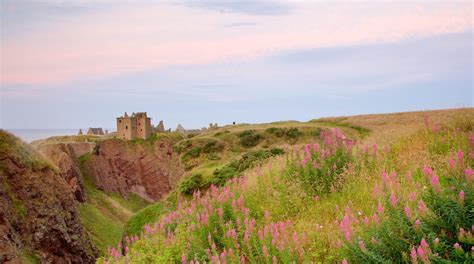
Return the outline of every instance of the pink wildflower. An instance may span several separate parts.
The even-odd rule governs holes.
[[[415,227],[418,228],[420,227],[421,223],[421,222],[418,218],[415,222]]]
[[[183,255],[181,259],[181,263],[184,264],[188,263],[187,262],[187,260],[185,255]]]
[[[370,222],[368,217],[366,217],[368,216],[364,217],[363,221],[365,225],[369,225]]]
[[[365,244],[363,240],[360,240],[358,244],[360,249],[363,250],[367,249],[366,248]]]
[[[417,249],[417,255],[422,259],[426,258],[425,257],[425,253],[422,247],[420,245]]]
[[[407,180],[410,182],[414,181],[413,180],[413,175],[411,171],[410,170],[407,174]]]
[[[437,245],[438,245],[440,241],[439,238],[435,238],[434,242],[436,246]]]
[[[382,172],[381,176],[382,180],[386,185],[390,183],[389,182],[390,180],[387,172]]]
[[[450,159],[449,161],[449,165],[451,169],[455,169],[456,161],[454,159]]]
[[[440,192],[441,190],[441,188],[438,176],[435,174],[434,173],[431,177],[430,182],[433,188],[436,192]]]
[[[459,243],[456,243],[452,246],[456,249],[460,249],[460,247]]]
[[[465,176],[468,182],[471,182],[473,178],[472,175],[473,177],[473,170],[470,168],[466,168],[464,171]]]
[[[348,264],[348,261],[344,258],[342,262],[342,264]]]
[[[426,176],[428,177],[432,175],[433,174],[433,170],[429,167],[428,166],[424,166],[422,170],[425,175]]]
[[[374,214],[373,217],[373,221],[375,224],[379,224],[379,218],[377,214]]]
[[[276,256],[273,256],[272,260],[273,264],[277,264],[278,262]]]
[[[425,239],[423,238],[420,243],[421,246],[425,249],[429,249],[429,246]]]
[[[395,195],[392,193],[390,196],[390,200],[389,198],[390,203],[393,207],[397,204],[397,200]]]
[[[224,208],[220,207],[218,209],[218,214],[219,218],[222,218],[223,216],[223,209]]]
[[[379,203],[377,209],[377,210],[379,214],[383,214],[384,209],[381,203]]]
[[[425,213],[427,209],[426,205],[423,200],[420,200],[418,203],[418,209],[423,213]]]
[[[458,160],[461,162],[463,160],[464,156],[464,152],[461,150],[460,149],[457,153]]]
[[[465,202],[464,201],[465,194],[463,190],[461,190],[459,194],[459,199],[461,202]]]
[[[411,212],[410,207],[406,206],[404,209],[404,212],[407,218],[410,218],[411,216]]]
[[[414,246],[413,245],[410,255],[412,262],[413,263],[417,263],[417,252]]]
[[[351,239],[351,234],[350,230],[346,230],[345,233],[345,239],[348,241],[352,240]]]
[[[262,252],[265,258],[267,258],[269,254],[268,255],[268,250],[266,245],[263,245],[262,250]]]

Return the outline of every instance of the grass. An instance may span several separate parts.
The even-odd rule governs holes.
[[[101,253],[105,254],[107,248],[115,246],[122,240],[122,236],[124,232],[125,224],[132,216],[135,213],[150,204],[135,194],[130,193],[126,199],[115,193],[106,193],[97,189],[85,170],[84,165],[90,157],[91,154],[85,154],[79,158],[80,167],[83,173],[85,189],[87,197],[87,203],[79,205],[80,218],[92,237],[94,242]]]
[[[422,124],[425,113],[395,114],[384,116],[360,116],[316,121],[311,129],[333,127],[338,127],[351,138],[357,140],[350,157],[341,163],[341,157],[322,154],[330,150],[319,152],[326,161],[317,159],[318,166],[311,164],[313,157],[305,161],[309,154],[301,145],[289,148],[285,156],[270,159],[259,167],[247,169],[244,176],[219,188],[212,187],[188,199],[178,199],[179,206],[159,206],[160,215],[154,214],[152,223],[157,223],[146,228],[137,242],[129,244],[128,262],[134,263],[151,261],[178,262],[184,260],[222,262],[222,258],[232,263],[241,261],[271,263],[275,257],[278,262],[308,262],[337,263],[347,258],[351,262],[409,262],[407,248],[420,246],[419,239],[405,239],[408,246],[400,247],[383,244],[380,250],[393,250],[390,259],[371,242],[371,235],[382,242],[383,230],[371,230],[364,224],[366,217],[371,219],[379,204],[391,203],[387,199],[394,192],[400,204],[405,203],[413,191],[418,191],[427,202],[430,210],[437,210],[435,204],[442,204],[438,200],[450,204],[460,189],[454,189],[455,195],[451,193],[437,198],[429,195],[430,183],[425,181],[420,169],[427,164],[439,173],[441,184],[448,186],[454,183],[446,178],[451,173],[447,162],[458,154],[459,149],[469,154],[468,137],[473,137],[472,124],[474,111],[470,110],[430,112],[430,122],[426,127]],[[294,121],[260,125],[241,125],[234,128],[225,127],[217,132],[219,139],[229,144],[239,144],[237,134],[251,130],[262,131],[274,127],[296,127],[304,133],[299,140],[305,140],[307,135],[303,124]],[[440,236],[446,248],[438,248],[429,241],[432,250],[441,254],[427,256],[434,259],[443,257],[447,261],[465,261],[474,257],[467,251],[470,247],[469,240],[459,240],[461,249],[452,248],[457,236],[448,235],[448,238]],[[323,172],[333,169],[337,176],[337,189],[330,185],[323,191],[314,192],[311,184],[302,184],[300,180],[321,168],[316,177],[326,177],[330,175]],[[403,215],[403,206],[398,214],[389,214],[387,206],[385,215],[380,215],[381,224],[390,228],[397,228],[386,223]],[[274,236],[272,226],[269,237],[262,231],[276,223],[284,226],[290,232]],[[223,170],[222,162],[206,162],[191,171],[205,170],[219,165]],[[459,169],[456,175],[462,175],[464,168],[474,167],[474,160],[464,155],[463,170]],[[221,160],[236,160],[236,156],[242,157],[244,152],[231,152]],[[393,239],[385,240],[398,243],[400,233],[389,231]],[[471,197],[465,181],[461,179],[460,185],[466,192],[466,199]],[[384,172],[393,175],[388,185],[381,177]],[[459,225],[467,230],[469,226],[464,217],[460,216]],[[106,259],[121,261],[125,258],[113,253]],[[437,234],[434,228],[422,225],[427,234]],[[433,133],[433,127],[440,123],[446,128]],[[192,139],[212,138],[212,135],[198,135]],[[407,172],[413,172],[413,182],[406,179]],[[454,117],[466,114],[461,121],[453,122]],[[321,144],[323,139],[313,137],[314,142]],[[347,234],[344,230],[350,230],[350,239],[346,240]],[[361,246],[360,238],[365,241],[366,248]],[[435,224],[446,217],[433,219]],[[328,165],[319,168],[319,163]],[[300,170],[302,164],[308,168]],[[233,239],[232,230],[237,231]],[[270,129],[273,133],[280,130]],[[472,206],[465,202],[463,206]],[[465,213],[473,209],[466,208]],[[420,213],[413,209],[414,214]]]
[[[124,230],[124,234],[131,236],[135,235],[140,234],[146,224],[149,224],[155,222],[159,216],[163,215],[166,211],[166,210],[162,203],[156,203],[146,207],[140,211],[135,214],[126,224]]]
[[[33,264],[40,263],[40,259],[33,253],[29,252],[25,250],[23,250],[20,255],[21,263],[29,264]]]

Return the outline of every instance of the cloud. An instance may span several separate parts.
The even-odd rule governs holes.
[[[258,23],[250,22],[237,22],[233,23],[225,24],[224,27],[228,28],[237,27],[254,26],[258,25],[256,24]]]
[[[33,31],[19,32],[2,40],[2,64],[1,83],[6,84],[27,84],[31,85],[58,84],[85,79],[101,78],[137,72],[163,69],[172,65],[203,65],[235,60],[253,60],[288,50],[360,45],[399,41],[409,38],[472,30],[470,8],[465,4],[429,4],[425,5],[377,4],[369,7],[353,4],[338,4],[330,5],[304,2],[296,4],[292,11],[284,16],[262,16],[240,12],[219,13],[207,8],[187,8],[180,5],[123,5],[94,12],[86,12],[76,16],[51,17],[55,24],[40,25]],[[254,26],[224,27],[228,24],[252,19]],[[253,10],[244,2],[240,8]]]
[[[232,0],[226,1],[185,1],[181,4],[193,8],[202,8],[211,10],[223,13],[240,13],[248,15],[263,16],[287,15],[291,11],[292,7],[288,2],[281,2],[266,0],[243,0],[238,1]]]

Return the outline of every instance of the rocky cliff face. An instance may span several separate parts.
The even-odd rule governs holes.
[[[64,175],[60,175],[56,169],[40,158],[38,154],[10,134],[0,130],[0,263],[8,262],[21,263],[20,255],[29,252],[39,258],[42,263],[93,263],[97,255],[97,251],[91,243],[89,238],[79,219],[75,198],[76,194],[71,191],[70,183],[64,180]]]
[[[39,152],[53,164],[58,167],[60,175],[66,182],[71,190],[74,194],[77,201],[82,202],[86,202],[86,197],[84,188],[83,179],[77,160],[77,152],[81,155],[92,151],[93,145],[91,149],[89,143],[58,143],[56,144],[49,144],[38,147]]]
[[[108,140],[98,143],[96,150],[86,161],[84,165],[85,171],[99,189],[109,192],[117,192],[124,196],[131,192],[135,193],[145,199],[150,201],[154,201],[158,200],[171,190],[172,187],[183,173],[183,170],[179,161],[179,157],[173,153],[172,143],[165,139],[153,143],[147,142],[134,142],[118,140]]]

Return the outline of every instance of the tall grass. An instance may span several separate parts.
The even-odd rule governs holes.
[[[287,150],[284,157],[272,157],[267,164],[258,164],[253,169],[244,171],[243,176],[230,179],[222,186],[211,185],[205,192],[195,191],[191,199],[182,199],[175,209],[164,213],[155,223],[146,225],[140,236],[127,237],[124,244],[109,250],[109,256],[99,261],[105,262],[154,263],[171,262],[194,263],[262,263],[352,262],[356,263],[405,262],[421,263],[436,262],[471,262],[473,257],[472,225],[474,221],[472,176],[474,138],[473,131],[446,126],[434,127],[430,125],[424,130],[391,146],[364,145],[346,137],[340,130],[323,131],[317,142]]]

